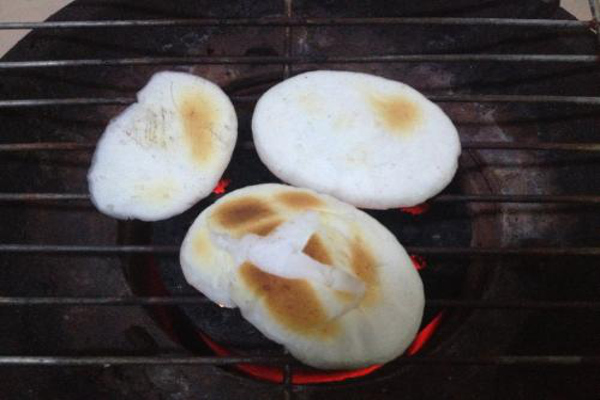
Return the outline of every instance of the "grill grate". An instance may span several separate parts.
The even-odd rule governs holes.
[[[109,357],[50,357],[6,356],[0,358],[0,365],[69,366],[122,365],[229,365],[242,363],[298,365],[291,357],[266,356],[240,357],[153,357],[131,356]],[[540,366],[544,365],[559,366],[575,366],[590,365],[595,366],[600,365],[600,357],[566,356],[512,356],[478,357],[461,358],[455,357],[450,358],[415,356],[396,359],[393,363],[400,365],[412,364],[421,365],[476,365],[487,366],[510,365],[529,365]]]
[[[482,102],[527,103],[547,103],[600,105],[600,97],[578,96],[558,96],[536,95],[479,95],[457,94],[445,95],[441,94],[426,94],[430,100],[441,102]],[[116,98],[83,98],[61,99],[34,99],[12,100],[4,100],[0,101],[0,108],[22,108],[37,107],[60,106],[90,106],[113,105],[128,105],[134,102],[135,98],[123,97]],[[234,95],[229,97],[235,102],[254,102],[258,98],[254,96],[236,96]]]
[[[536,256],[596,256],[600,255],[600,247],[530,247],[526,248],[486,247],[444,247],[440,246],[426,247],[404,246],[409,253],[428,255],[461,256],[487,256],[491,257],[506,256],[525,256],[529,257]],[[177,255],[179,251],[179,246],[145,245],[48,245],[26,244],[0,244],[0,253],[27,254],[68,254],[91,255],[125,255],[134,254]]]
[[[600,151],[600,143],[524,143],[504,142],[479,141],[475,142],[462,142],[462,149],[484,150],[488,149],[509,150],[542,150],[565,151],[572,151],[595,152]],[[0,152],[17,152],[40,151],[81,151],[85,150],[90,151],[94,149],[96,145],[95,143],[61,142],[46,142],[44,143],[20,143],[0,144]]]
[[[0,29],[73,29],[179,27],[284,27],[284,56],[231,56],[157,57],[15,61],[0,61],[0,71],[30,69],[140,66],[144,65],[241,64],[255,65],[282,64],[282,78],[290,77],[294,65],[317,64],[350,64],[415,62],[479,62],[597,64],[599,55],[529,54],[442,54],[302,57],[293,54],[292,37],[294,28],[333,26],[434,25],[533,28],[561,31],[597,30],[600,38],[598,0],[589,0],[594,20],[586,21],[497,18],[407,18],[401,17],[379,18],[294,18],[292,0],[284,0],[284,16],[275,18],[119,20],[95,21],[0,22]],[[0,356],[0,365],[73,366],[100,365],[228,365],[240,363],[259,363],[284,365],[284,379],[282,383],[285,399],[293,396],[291,377],[295,362],[288,356],[216,357],[176,357],[165,355],[156,357],[134,357],[130,356],[100,357],[79,356],[69,357]],[[110,297],[0,297],[0,306],[25,307],[44,306],[129,306],[205,304],[209,301],[200,296],[148,297]],[[403,357],[393,362],[398,365],[411,364],[428,366],[447,365],[502,365],[563,366],[600,365],[600,357],[566,355],[512,356],[488,357]],[[600,256],[600,247],[461,248],[453,247],[407,247],[410,253],[441,256],[506,257]],[[178,247],[146,245],[132,246],[0,244],[0,254],[51,254],[99,256],[106,255],[150,254],[172,256],[178,252]],[[441,307],[494,310],[523,310],[532,309],[556,312],[575,310],[599,311],[599,301],[529,301],[521,300],[503,301],[428,299],[426,307]],[[435,197],[434,202],[523,203],[546,204],[555,203],[600,206],[600,195],[452,195],[446,194]],[[430,99],[440,102],[485,102],[574,104],[599,106],[600,97],[551,95],[429,94]],[[43,107],[89,107],[109,105],[127,105],[135,100],[130,97],[26,99],[0,100],[0,109]],[[463,143],[464,149],[599,152],[600,143],[516,143],[477,141]],[[57,142],[0,144],[0,153],[60,151],[88,152],[94,148],[95,143]],[[45,202],[89,201],[89,195],[64,193],[0,193],[0,203],[15,203],[32,206]],[[234,102],[255,102],[257,96],[231,96]]]
[[[589,205],[600,204],[600,196],[590,195],[486,195],[452,195],[448,194],[438,196],[431,201],[436,202],[471,202],[494,203],[554,203],[577,204]],[[0,202],[19,202],[27,204],[44,201],[76,201],[89,200],[89,194],[37,193],[2,193],[0,196]],[[491,146],[489,147],[480,147],[487,149],[495,149]]]
[[[367,56],[317,56],[313,57],[293,56],[235,56],[155,57],[104,59],[57,60],[37,61],[10,61],[0,62],[0,70],[8,70],[32,68],[54,68],[102,66],[106,67],[123,66],[172,65],[192,65],[196,64],[215,65],[236,65],[243,64],[247,65],[290,64],[300,65],[311,64],[354,64],[377,63],[420,62],[515,62],[557,63],[594,64],[598,62],[598,56],[594,55],[529,54],[420,54],[416,55],[389,55]]]
[[[0,22],[0,29],[54,29],[77,28],[93,28],[152,27],[174,27],[179,26],[222,27],[230,26],[239,27],[262,26],[286,27],[321,26],[376,25],[428,25],[499,26],[536,27],[554,29],[584,29],[595,28],[599,25],[596,19],[584,21],[538,19],[484,18],[444,18],[428,17],[412,18],[408,17],[370,18],[293,18],[291,12],[292,3],[285,0],[285,18],[225,18],[219,19],[199,18],[177,19],[137,20],[78,21],[17,22]]]
[[[155,296],[153,297],[0,297],[0,306],[69,306],[73,305],[80,306],[136,306],[159,305],[196,305],[211,304],[212,302],[203,296],[177,296],[161,297]],[[600,310],[600,301],[564,301],[560,302],[552,301],[492,301],[470,300],[427,299],[426,307],[470,308],[483,309],[499,309],[510,310],[514,309],[531,310],[545,310],[552,311],[584,309],[591,310]]]

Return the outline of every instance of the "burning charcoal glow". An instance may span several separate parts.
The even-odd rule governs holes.
[[[292,384],[328,383],[333,382],[340,382],[349,379],[363,377],[381,368],[384,365],[378,364],[363,368],[354,370],[336,371],[319,371],[299,369],[293,372],[292,379]],[[253,377],[272,382],[282,382],[284,378],[283,369],[278,367],[250,364],[236,364],[236,369]],[[435,316],[424,328],[420,330],[412,344],[407,350],[405,356],[411,356],[417,354],[427,343],[431,338],[441,323],[443,316],[443,311]],[[236,354],[215,342],[205,334],[199,333],[200,337],[207,346],[219,356],[236,356]]]
[[[414,216],[423,214],[427,212],[430,208],[430,205],[427,203],[423,203],[416,206],[410,207],[403,207],[399,209],[402,213],[407,213]]]
[[[427,267],[427,263],[425,259],[421,256],[417,255],[410,255],[411,261],[412,259],[413,264],[418,271],[419,271]]]
[[[417,335],[415,339],[412,344],[406,352],[406,355],[412,356],[418,353],[422,349],[432,336],[437,329],[443,317],[443,311],[435,316]]]
[[[214,189],[213,192],[215,194],[222,194],[226,193],[227,189],[231,182],[231,180],[226,178],[222,178]]]

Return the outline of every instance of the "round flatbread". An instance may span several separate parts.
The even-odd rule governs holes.
[[[424,296],[422,282],[409,257],[395,237],[380,223],[365,213],[332,197],[311,191],[278,184],[264,184],[244,188],[230,193],[202,212],[190,228],[181,247],[180,260],[184,275],[189,283],[212,300],[225,307],[239,307],[243,316],[267,337],[285,346],[294,356],[308,365],[326,369],[352,368],[387,362],[400,355],[410,344],[418,331],[424,307]]]
[[[414,89],[402,83],[363,73],[335,71],[315,71],[298,75],[271,88],[258,100],[253,117],[252,126],[255,146],[262,161],[278,177],[287,183],[329,194],[358,207],[377,209],[414,206],[439,193],[452,179],[457,169],[461,148],[458,134],[453,124],[441,109]]]
[[[88,180],[92,201],[101,212],[120,219],[136,218],[147,221],[161,220],[181,213],[203,198],[209,195],[229,163],[237,137],[237,119],[233,106],[225,93],[216,85],[197,76],[176,72],[161,72],[154,75],[149,82],[137,95],[137,102],[111,121],[99,141],[88,176]]]

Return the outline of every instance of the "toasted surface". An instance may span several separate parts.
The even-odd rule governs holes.
[[[180,257],[182,268],[188,282],[215,302],[230,307],[239,307],[244,317],[254,324],[266,336],[288,348],[293,355],[307,364],[322,368],[346,368],[363,366],[389,361],[402,353],[414,338],[422,317],[424,298],[422,284],[406,252],[390,232],[367,214],[329,196],[284,185],[265,184],[244,188],[230,193],[202,212],[190,228],[182,245]]]
[[[231,102],[219,87],[204,79],[189,74],[174,72],[161,72],[154,75],[150,81],[138,94],[138,101],[111,121],[99,141],[88,176],[89,187],[93,202],[100,211],[116,218],[135,218],[143,220],[159,220],[181,213],[212,191],[228,164],[237,138],[237,118]]]
[[[455,174],[461,149],[458,134],[452,123],[442,110],[415,90],[402,83],[362,73],[335,71],[315,71],[298,75],[271,88],[260,98],[255,109],[252,124],[255,145],[261,159],[270,170],[281,179],[296,186],[305,187],[329,194],[358,207],[380,209],[414,206],[439,193],[451,180]]]

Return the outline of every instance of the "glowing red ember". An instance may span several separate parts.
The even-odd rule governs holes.
[[[382,367],[381,363],[369,367],[353,370],[323,371],[310,370],[299,368],[294,370],[292,376],[292,384],[301,384],[338,382],[353,378],[365,376],[373,372]],[[283,369],[279,367],[251,364],[236,364],[235,366],[238,370],[258,379],[279,383],[283,381],[284,377]],[[405,352],[406,356],[411,356],[419,352],[425,345],[433,335],[442,320],[443,311],[437,315],[418,333],[410,347]],[[199,336],[208,346],[216,354],[223,357],[238,355],[223,346],[219,345],[206,335],[199,332]]]
[[[416,255],[410,255],[410,257],[414,266],[418,271],[423,269],[427,266],[427,262],[426,261],[422,256]]]
[[[428,203],[423,203],[416,206],[410,207],[405,207],[399,208],[400,211],[414,216],[423,214],[429,210],[430,206]]]
[[[214,187],[213,193],[218,194],[223,194],[226,192],[226,188],[230,185],[231,181],[230,179],[224,178],[220,180],[215,188]]]
[[[352,378],[362,377],[380,368],[383,365],[374,365],[362,369],[337,371],[317,371],[305,369],[300,369],[294,370],[292,377],[292,383],[299,384],[337,382]],[[264,380],[279,383],[283,381],[284,376],[283,369],[279,367],[251,364],[236,364],[235,367],[239,370],[253,377]],[[215,342],[204,334],[200,333],[201,339],[218,355],[223,357],[228,356],[237,356],[233,352]]]
[[[429,340],[438,327],[441,322],[443,315],[444,311],[441,311],[418,333],[415,339],[411,345],[406,352],[407,355],[411,356],[419,352],[423,347]]]

